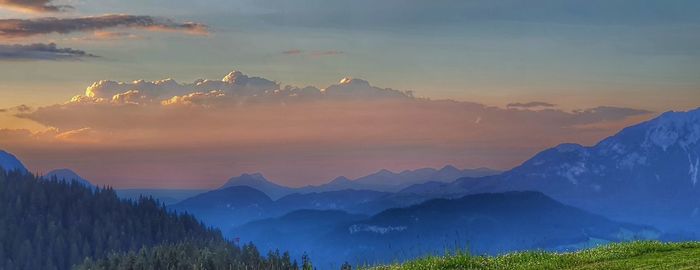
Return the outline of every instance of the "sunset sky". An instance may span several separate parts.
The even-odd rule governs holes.
[[[207,0],[195,1],[173,0],[0,0],[0,148],[17,154],[33,172],[69,167],[95,183],[123,187],[210,188],[222,184],[226,178],[248,172],[261,172],[273,181],[292,186],[324,183],[339,175],[357,177],[385,168],[395,171],[452,164],[462,168],[485,167],[509,169],[541,150],[566,141],[590,145],[624,127],[669,110],[686,110],[700,106],[700,1],[536,0],[382,0]]]

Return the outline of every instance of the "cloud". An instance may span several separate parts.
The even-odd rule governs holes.
[[[292,49],[288,50],[281,52],[286,55],[298,55],[303,53],[303,51],[299,49]]]
[[[24,113],[31,111],[33,109],[30,106],[23,104],[12,108],[15,110],[19,112]]]
[[[307,55],[313,57],[317,57],[332,56],[344,54],[344,52],[342,51],[335,50],[315,51],[307,53],[306,54],[303,50],[297,49],[291,49],[289,50],[283,51],[282,53],[286,55]]]
[[[344,52],[335,50],[328,50],[326,51],[319,51],[310,53],[311,56],[317,57],[328,56],[332,56],[337,55],[344,54]]]
[[[133,33],[125,32],[101,31],[96,31],[90,36],[79,38],[79,40],[98,41],[106,41],[123,40],[127,39],[131,40],[142,39],[145,37]]]
[[[575,110],[574,113],[576,116],[578,121],[588,124],[596,123],[601,122],[612,121],[632,115],[648,114],[651,113],[650,111],[630,108],[624,108],[605,106],[601,106],[595,108],[580,110]]]
[[[99,143],[100,139],[97,132],[91,128],[81,128],[79,129],[66,131],[55,134],[54,139],[65,142],[82,143],[80,144],[91,143]]]
[[[96,82],[87,88],[84,95],[77,95],[71,99],[70,103],[89,103],[98,104],[102,103],[161,104],[173,105],[179,103],[206,105],[206,103],[225,102],[232,104],[276,104],[305,101],[350,100],[367,99],[413,98],[411,91],[402,91],[386,88],[380,88],[372,86],[366,81],[360,79],[344,78],[337,84],[321,89],[314,87],[306,87],[282,86],[277,82],[258,77],[252,77],[244,74],[239,71],[233,71],[220,80],[208,80],[200,79],[190,83],[179,83],[172,79],[167,79],[156,81],[149,81],[139,80],[131,82],[120,82],[105,80]]]
[[[416,98],[412,92],[374,86],[363,79],[347,78],[324,88],[291,86],[234,71],[219,79],[179,83],[173,80],[120,82],[105,80],[90,85],[85,91],[64,103],[34,108],[25,112],[13,111],[15,116],[50,127],[52,131],[37,135],[19,131],[7,136],[0,134],[0,144],[19,154],[23,154],[39,168],[72,167],[96,176],[107,183],[112,180],[124,185],[136,186],[166,178],[173,183],[195,183],[206,186],[217,186],[220,180],[245,171],[262,171],[288,184],[297,185],[322,182],[339,175],[359,175],[385,168],[398,170],[426,166],[457,164],[464,167],[485,166],[504,168],[518,164],[541,149],[563,142],[591,144],[630,124],[650,117],[649,111],[627,108],[601,107],[570,111],[551,108],[546,110],[516,110],[489,106],[473,102]],[[73,164],[62,164],[69,159]]]
[[[22,11],[33,12],[59,12],[74,8],[69,5],[57,5],[53,4],[54,0],[0,0],[0,8],[4,7],[13,9],[17,9]]]
[[[193,34],[207,34],[207,26],[203,24],[188,22],[179,23],[168,19],[149,16],[139,16],[120,14],[107,15],[73,18],[55,18],[51,17],[31,19],[4,19],[0,20],[0,38],[23,38],[38,35],[51,34],[55,33],[60,34],[67,34],[75,32],[95,31],[112,28],[130,28],[143,29],[153,31],[175,31]]]
[[[520,109],[541,108],[547,108],[556,107],[556,105],[551,103],[536,101],[532,101],[534,102],[520,103],[513,103],[507,104],[507,108]]]
[[[60,48],[54,43],[50,43],[46,44],[42,43],[33,43],[35,44],[21,45],[23,44],[6,45],[0,44],[0,61],[7,60],[23,61],[32,60],[77,60],[85,58],[94,58],[98,56],[79,50],[68,48]]]

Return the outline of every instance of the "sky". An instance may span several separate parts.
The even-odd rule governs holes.
[[[624,127],[669,110],[686,110],[700,106],[700,1],[539,0],[446,0],[430,1],[408,0],[294,0],[152,0],[0,0],[0,148],[16,153],[34,172],[69,167],[95,183],[123,187],[208,188],[220,185],[229,177],[248,172],[261,172],[273,181],[292,186],[323,183],[340,175],[356,177],[381,169],[402,170],[451,164],[464,168],[487,167],[507,170],[547,147],[566,142],[590,145]]]

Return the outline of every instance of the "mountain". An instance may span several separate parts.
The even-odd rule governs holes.
[[[168,207],[179,212],[186,212],[192,214],[209,225],[221,228],[228,228],[256,219],[268,217],[266,211],[274,201],[264,193],[248,186],[234,186],[206,192],[184,200]]]
[[[407,170],[397,173],[384,169],[372,174],[352,180],[342,176],[337,178],[326,184],[315,186],[309,186],[298,189],[297,191],[302,193],[331,191],[348,189],[365,190],[371,190],[387,192],[396,192],[415,184],[423,183],[432,181],[439,182],[450,182],[462,177],[476,177],[496,175],[502,172],[486,168],[468,169],[461,170],[451,165],[448,165],[440,169],[428,168],[424,168],[413,170]]]
[[[432,183],[412,187],[403,191],[424,194],[466,194],[526,190],[540,191],[562,202],[610,217],[617,220],[648,224],[670,231],[685,231],[700,232],[700,184],[698,178],[700,159],[700,108],[686,112],[667,112],[654,119],[624,129],[618,133],[590,147],[573,144],[563,144],[539,153],[521,165],[500,175],[478,178],[463,178],[449,184],[439,185]]]
[[[470,195],[457,199],[437,199],[424,202],[410,207],[390,209],[365,219],[336,211],[307,211],[278,218],[249,223],[234,229],[229,234],[262,246],[276,246],[289,249],[292,254],[307,252],[321,267],[332,269],[332,262],[348,261],[354,264],[368,264],[400,261],[432,254],[441,254],[447,250],[465,250],[475,254],[497,254],[510,251],[530,249],[542,249],[562,251],[573,250],[613,241],[652,238],[659,236],[654,228],[615,222],[603,217],[558,202],[539,192],[508,192],[504,193]]]
[[[199,194],[175,204],[167,206],[171,209],[178,211],[184,211],[192,214],[199,218],[209,225],[227,230],[235,226],[255,220],[267,218],[278,217],[297,210],[341,210],[359,214],[370,213],[375,213],[385,209],[376,210],[376,207],[369,210],[365,205],[374,201],[390,195],[389,193],[363,190],[346,190],[327,192],[302,194],[298,193],[288,195],[276,200],[272,200],[263,192],[247,186],[235,186],[227,188],[220,189]],[[399,204],[385,205],[391,207]]]
[[[237,177],[230,178],[221,188],[224,188],[238,186],[247,186],[263,192],[273,199],[276,199],[294,192],[294,189],[276,184],[267,180],[262,174],[258,173],[254,173],[252,174],[243,174]]]
[[[358,213],[367,213],[362,205],[375,201],[387,196],[391,195],[390,193],[367,190],[341,190],[337,191],[306,193],[307,194],[295,193],[281,198],[274,203],[274,209],[269,210],[274,213],[282,214],[296,210],[301,209],[330,210],[343,210]]]
[[[18,159],[13,155],[12,154],[2,150],[0,150],[0,169],[3,169],[7,171],[17,170],[23,172],[29,172],[26,168],[19,159]]]
[[[273,218],[254,221],[238,227],[234,228],[226,233],[232,238],[238,238],[243,242],[254,241],[256,246],[263,250],[272,250],[276,249],[291,250],[292,257],[300,257],[304,251],[314,249],[315,241],[319,236],[328,234],[332,232],[338,224],[347,224],[368,218],[364,215],[350,214],[343,211],[335,210],[297,210],[277,218]],[[338,269],[341,267],[318,267],[321,265],[316,264],[316,258],[312,257],[316,266],[320,269]],[[337,258],[337,263],[343,263],[342,258]]]
[[[444,182],[449,182],[464,177],[476,177],[494,175],[502,172],[486,168],[468,169],[462,170],[450,165],[448,165],[440,169],[426,168],[411,170],[406,170],[399,173],[395,173],[384,169],[372,174],[362,177],[353,180],[343,176],[338,177],[325,184],[316,186],[308,186],[297,188],[283,186],[272,182],[267,179],[260,173],[244,174],[229,179],[221,188],[237,186],[247,186],[263,192],[273,199],[277,199],[290,194],[299,193],[319,193],[332,191],[349,190],[368,190],[386,192],[396,192],[412,185],[431,181]]]
[[[61,180],[69,182],[73,182],[78,183],[86,187],[95,188],[93,184],[87,180],[83,178],[73,171],[69,169],[58,169],[48,172],[44,177],[45,179],[52,180],[52,179]]]
[[[141,197],[150,197],[159,201],[167,205],[172,205],[194,196],[209,191],[204,189],[117,189],[116,192],[119,197],[125,199],[133,200],[137,200]]]

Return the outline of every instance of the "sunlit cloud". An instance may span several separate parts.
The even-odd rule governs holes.
[[[144,37],[135,33],[126,32],[108,31],[94,31],[92,35],[76,38],[74,40],[97,41],[106,41],[127,40],[135,40],[144,39]]]
[[[19,11],[26,12],[42,13],[45,12],[59,12],[68,10],[74,8],[69,5],[60,5],[54,4],[55,0],[0,0],[0,8],[6,8]]]
[[[549,108],[556,107],[556,104],[538,101],[532,101],[534,102],[520,103],[521,102],[511,103],[507,104],[507,108],[520,109],[542,108]]]

